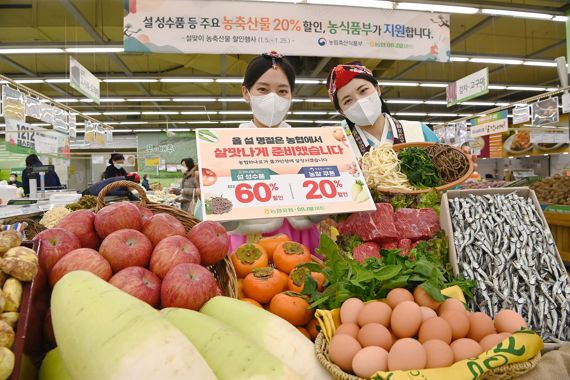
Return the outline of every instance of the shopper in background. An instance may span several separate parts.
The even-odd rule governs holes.
[[[87,195],[98,196],[101,191],[108,185],[114,182],[128,180],[136,183],[140,183],[140,177],[138,173],[134,172],[128,174],[125,176],[119,176],[105,179],[92,185],[83,191],[81,195]],[[109,196],[127,197],[131,201],[137,201],[140,199],[135,195],[127,188],[120,188],[112,191],[107,194]]]
[[[341,64],[333,68],[327,81],[329,96],[335,107],[345,118],[347,126],[345,129],[353,149],[357,155],[361,156],[371,149],[384,143],[427,142],[437,142],[438,138],[428,126],[419,122],[409,121],[399,121],[391,116],[382,98],[378,82],[374,77],[371,71],[357,61],[349,64]]]
[[[18,188],[22,187],[22,183],[18,181],[17,180],[17,173],[11,173],[10,176],[8,183],[8,185],[12,185],[18,187]]]
[[[145,174],[141,183],[141,185],[144,189],[148,191],[151,190],[148,178],[148,175]]]
[[[195,204],[200,195],[200,189],[198,185],[197,174],[197,169],[192,158],[186,158],[181,160],[181,169],[183,176],[181,183],[180,188],[174,188],[170,190],[170,193],[180,196],[176,199],[181,205],[181,209],[192,213],[194,210]]]
[[[37,178],[37,183],[38,189],[40,186],[40,180],[39,175],[32,173],[33,167],[43,166],[43,164],[35,153],[27,156],[25,161],[26,165],[26,170],[25,168],[22,174],[22,186],[24,190],[24,194],[28,195],[30,191],[29,182],[29,178]],[[44,184],[46,189],[61,189],[62,187],[60,180],[57,174],[54,170],[49,170],[45,173],[44,180]]]
[[[120,153],[112,153],[110,158],[108,162],[109,164],[106,169],[104,173],[104,179],[122,176],[123,177],[127,176],[127,173],[123,166],[125,161],[124,155]]]

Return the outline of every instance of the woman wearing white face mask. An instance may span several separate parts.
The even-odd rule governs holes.
[[[127,173],[123,166],[125,161],[123,154],[117,153],[112,153],[109,160],[109,164],[106,169],[104,173],[104,179],[107,179],[115,177],[123,176],[127,176]]]
[[[432,130],[423,123],[411,121],[400,121],[390,116],[381,97],[381,92],[377,81],[373,76],[372,72],[358,62],[349,64],[339,65],[332,69],[327,82],[329,95],[337,110],[345,117],[347,125],[346,131],[352,146],[357,155],[361,156],[371,149],[384,143],[437,142],[438,138]]]

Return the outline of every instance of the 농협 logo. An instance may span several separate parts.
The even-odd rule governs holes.
[[[327,40],[323,37],[322,37],[318,39],[318,42],[319,46],[325,46],[327,42]]]

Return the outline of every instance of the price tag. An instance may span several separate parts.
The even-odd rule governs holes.
[[[374,204],[361,172],[342,128],[333,127],[327,128],[261,129],[232,129],[198,130],[198,157],[205,219],[219,221],[241,220],[262,218],[342,213],[375,210]]]

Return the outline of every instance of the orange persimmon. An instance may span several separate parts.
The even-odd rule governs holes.
[[[238,278],[244,278],[256,268],[268,267],[268,256],[263,247],[257,244],[249,243],[245,243],[236,249],[231,256],[231,259],[237,274]]]
[[[310,335],[312,340],[315,340],[320,330],[320,326],[318,320],[315,318],[314,318],[305,326]]]
[[[286,320],[295,326],[302,326],[308,323],[312,319],[314,312],[308,309],[309,305],[305,297],[298,293],[288,291],[277,294],[273,297],[270,304],[269,311],[278,316]]]
[[[274,252],[273,258],[276,268],[288,274],[297,266],[297,265],[311,261],[311,254],[307,247],[297,242],[284,242],[277,246]]]
[[[306,328],[302,327],[297,327],[298,330],[309,339],[311,339],[311,337],[309,333]]]
[[[311,277],[317,282],[317,290],[322,291],[326,278],[322,273],[316,272],[310,272],[309,268],[303,267],[297,267],[289,274],[288,281],[288,289],[295,292],[301,293],[304,288],[304,284],[306,277],[309,272],[311,273]]]
[[[282,291],[283,287],[283,278],[280,272],[276,269],[269,267],[255,269],[245,277],[243,284],[243,292],[247,298],[251,298],[262,304],[269,303],[274,296]]]
[[[273,259],[273,255],[276,248],[279,244],[290,241],[290,239],[288,235],[281,233],[276,235],[268,237],[264,237],[259,240],[258,244],[262,246],[265,250],[267,254],[270,261],[274,260]]]
[[[261,304],[255,300],[250,298],[244,297],[242,298],[240,298],[240,300],[251,304],[258,307],[263,308]]]

